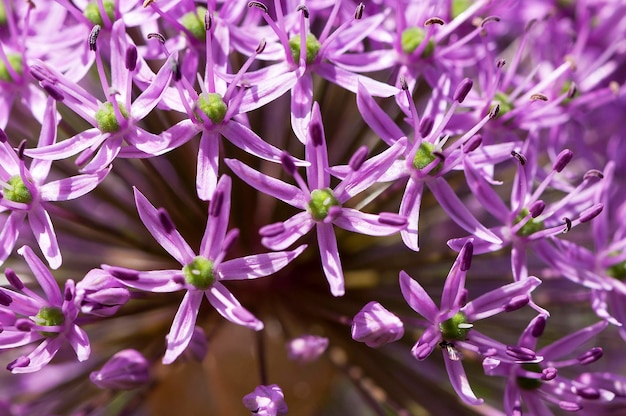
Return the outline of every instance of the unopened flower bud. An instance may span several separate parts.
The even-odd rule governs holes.
[[[99,371],[92,372],[89,379],[97,386],[102,389],[115,389],[128,390],[139,387],[149,381],[149,363],[142,354],[135,350],[131,349],[127,349],[119,352],[110,358]]]
[[[288,342],[286,346],[289,359],[295,361],[302,363],[307,363],[315,361],[324,353],[328,346],[329,340],[326,338],[313,335],[305,335],[295,338]]]
[[[253,392],[245,396],[242,401],[245,407],[252,412],[252,416],[283,416],[288,414],[288,408],[284,399],[284,395],[281,389],[278,385],[273,384],[267,386],[263,385],[257,386]]]
[[[399,340],[404,334],[404,329],[402,321],[395,315],[386,309],[378,302],[372,301],[363,307],[355,316],[352,323],[352,338],[356,341],[363,342],[368,346],[374,348]]]

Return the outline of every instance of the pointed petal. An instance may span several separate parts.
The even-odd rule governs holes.
[[[387,114],[380,107],[374,100],[362,83],[359,82],[357,90],[357,106],[363,119],[382,140],[389,145],[393,144],[396,140],[404,136],[403,132]]]
[[[14,211],[9,214],[0,231],[0,240],[3,244],[0,244],[0,265],[4,262],[12,252],[18,239],[20,229],[26,217],[26,212]]]
[[[41,250],[52,269],[57,269],[62,264],[62,259],[54,229],[50,218],[46,210],[45,210],[39,205],[30,209],[28,216],[28,222]]]
[[[310,73],[305,73],[296,83],[291,90],[291,125],[296,136],[304,145],[306,142],[308,125],[310,120],[313,98],[313,83]]]
[[[219,313],[228,320],[236,324],[248,327],[257,331],[261,330],[264,326],[262,322],[252,315],[249,311],[242,307],[235,297],[220,283],[216,282],[205,293],[208,300],[217,311]]]
[[[567,355],[573,352],[578,348],[604,330],[608,326],[608,322],[604,321],[600,321],[595,324],[591,325],[564,337],[541,349],[537,354],[545,356],[546,361],[550,361]]]
[[[41,147],[51,145],[56,142],[57,132],[57,122],[56,101],[51,98],[48,98],[46,106],[41,130],[37,147]],[[29,167],[29,170],[36,184],[37,183],[41,183],[47,178],[51,164],[51,160],[37,159],[33,159]]]
[[[248,153],[266,160],[280,162],[281,150],[273,146],[266,142],[250,129],[242,124],[234,120],[233,119],[221,126],[220,132],[232,143]]]
[[[138,271],[131,269],[103,264],[102,269],[106,271],[125,285],[139,290],[160,293],[166,293],[178,291],[186,288],[183,271],[181,270]]]
[[[399,211],[399,214],[405,216],[408,222],[406,228],[400,232],[403,241],[408,248],[415,251],[419,251],[418,234],[420,209],[423,192],[423,182],[414,180],[409,177],[402,200]]]
[[[160,69],[152,81],[148,85],[146,89],[136,98],[132,104],[131,111],[131,115],[134,120],[141,120],[159,103],[170,82],[172,74],[171,56]]]
[[[385,236],[393,234],[405,228],[407,224],[397,225],[393,225],[382,223],[379,215],[363,213],[354,209],[348,208],[342,208],[339,216],[333,220],[333,223],[341,228],[354,232],[374,236]]]
[[[138,189],[134,188],[135,201],[140,218],[157,242],[182,265],[188,264],[194,259],[195,254],[177,230],[171,230],[171,232],[165,228],[160,220],[158,211],[146,198]]]
[[[317,236],[322,265],[333,296],[341,296],[345,293],[344,280],[337,244],[336,238],[332,224],[317,223]]]
[[[47,338],[34,350],[27,356],[30,361],[28,366],[24,367],[15,367],[11,372],[15,374],[26,373],[30,373],[38,371],[50,362],[62,345],[64,341],[63,337],[57,337],[55,338]]]
[[[51,145],[32,149],[25,149],[24,154],[30,157],[49,160],[57,160],[64,159],[77,154],[82,151],[105,140],[108,136],[108,134],[103,134],[96,127],[82,132],[72,137]]]
[[[389,97],[397,94],[401,91],[397,88],[365,76],[355,74],[329,63],[324,62],[317,64],[316,73],[322,77],[352,92],[357,93],[359,81],[364,86],[371,95],[379,97]]]
[[[329,187],[330,183],[330,176],[328,172],[328,159],[325,135],[319,106],[317,102],[314,102],[305,149],[306,160],[311,163],[306,169],[309,188],[312,190],[317,189],[323,189]],[[314,141],[311,137],[312,132],[317,136]]]
[[[167,341],[167,349],[163,359],[163,364],[171,364],[187,347],[191,340],[199,309],[203,296],[203,291],[195,290],[191,290],[186,293],[181,302],[171,327],[170,331],[166,337]]]
[[[284,222],[284,231],[276,235],[269,237],[262,237],[262,243],[264,246],[273,250],[283,250],[287,248],[297,241],[298,239],[311,230],[315,223],[310,214],[306,211],[304,211],[295,215]]]
[[[67,336],[70,344],[74,350],[78,359],[78,361],[82,362],[88,359],[91,351],[90,347],[90,343],[86,332],[76,325],[73,325],[69,332]]]
[[[84,195],[94,189],[100,184],[111,170],[110,167],[102,170],[94,174],[87,174],[79,175],[47,183],[40,188],[40,196],[43,201],[64,201],[74,199]]]
[[[462,309],[467,317],[468,321],[472,322],[489,317],[504,311],[506,306],[511,299],[517,296],[529,295],[535,288],[541,284],[541,280],[533,276],[531,276],[524,280],[508,284],[493,290],[482,295],[465,305]]]
[[[219,154],[219,134],[203,131],[198,152],[196,180],[196,189],[199,198],[205,201],[211,199],[217,183]]]
[[[452,385],[461,400],[470,405],[479,405],[483,403],[483,399],[478,399],[473,392],[469,383],[465,372],[461,360],[452,360],[445,351],[443,353],[445,366]]]
[[[61,292],[57,283],[50,271],[28,246],[23,246],[18,250],[18,254],[22,255],[29,266],[51,305],[57,306],[61,306],[63,302],[63,298]]]
[[[123,139],[121,135],[115,135],[109,137],[102,145],[90,162],[80,169],[81,172],[90,174],[98,172],[109,167],[121,150]]]
[[[405,272],[401,271],[399,275],[400,288],[404,298],[412,309],[432,323],[436,323],[439,310],[429,295],[419,283],[413,279]]]
[[[294,71],[290,71],[285,66],[284,70],[289,72],[287,72],[271,77],[264,78],[264,81],[252,87],[245,90],[241,104],[239,109],[240,113],[246,113],[259,108],[273,101],[281,96],[291,89],[296,83],[299,75]]]
[[[221,250],[228,226],[231,207],[231,181],[230,177],[223,174],[217,184],[213,199],[209,207],[209,215],[201,244],[200,254],[210,259],[216,259]]]
[[[270,275],[282,269],[305,250],[306,245],[301,245],[296,250],[290,251],[269,253],[247,256],[242,258],[226,261],[220,264],[218,272],[221,280],[236,280],[253,279]]]

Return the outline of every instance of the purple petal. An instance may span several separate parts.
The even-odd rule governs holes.
[[[260,321],[244,308],[241,305],[233,295],[220,283],[216,281],[205,293],[208,300],[217,311],[219,313],[228,320],[236,324],[248,327],[257,331],[261,330],[264,326],[262,322]]]
[[[524,280],[508,284],[482,295],[470,302],[462,308],[468,319],[471,322],[489,317],[504,311],[505,307],[513,297],[524,295],[529,295],[542,281],[534,276],[531,276]]]
[[[171,64],[171,60],[168,59],[142,93],[133,101],[131,108],[131,117],[135,120],[140,120],[144,118],[159,102],[169,84],[172,75]]]
[[[20,229],[26,217],[26,212],[18,211],[14,211],[9,214],[0,231],[0,249],[0,264],[3,263],[12,252],[18,238]]]
[[[216,259],[222,247],[229,221],[231,205],[231,181],[230,177],[226,175],[222,176],[217,184],[213,199],[209,208],[209,215],[201,244],[200,254],[210,259]],[[217,203],[220,207],[215,207]]]
[[[262,243],[264,246],[274,250],[283,250],[289,247],[305,234],[309,232],[315,223],[308,211],[304,211],[295,215],[284,222],[284,230],[280,234],[269,237],[262,237]]]
[[[454,389],[463,402],[472,405],[479,405],[483,403],[483,399],[478,399],[473,392],[466,376],[461,360],[452,360],[444,349],[443,353],[444,361],[449,378]]]
[[[354,209],[348,208],[341,208],[341,214],[332,222],[336,225],[342,228],[354,232],[374,236],[386,236],[397,232],[405,228],[407,224],[397,225],[390,225],[379,222],[379,215],[377,215],[362,213]]]
[[[423,191],[423,182],[414,180],[409,177],[402,199],[399,211],[399,214],[405,216],[408,222],[406,229],[401,231],[401,236],[403,241],[408,248],[415,251],[419,251],[418,237],[419,219],[420,209]]]
[[[62,260],[55,232],[50,218],[47,212],[40,206],[35,206],[29,211],[28,218],[29,224],[41,250],[52,269],[56,269],[61,266]]]
[[[195,254],[177,230],[169,232],[164,228],[159,218],[158,211],[146,198],[138,189],[134,188],[135,201],[140,218],[157,242],[182,265],[188,264],[194,259]]]
[[[74,350],[78,359],[78,361],[82,362],[88,359],[91,351],[90,347],[90,343],[86,332],[76,325],[72,325],[71,329],[67,335],[68,340],[70,344]]]
[[[82,151],[94,145],[97,145],[104,141],[109,135],[101,133],[96,127],[82,132],[72,137],[51,145],[32,149],[26,149],[24,154],[30,157],[49,160],[57,160],[64,159],[77,154]]]
[[[84,173],[95,173],[108,167],[118,155],[122,147],[123,137],[120,135],[112,135],[105,141],[90,162],[85,165],[80,171]]]
[[[359,82],[363,85],[371,95],[378,97],[390,97],[401,91],[397,88],[365,76],[359,75],[353,73],[326,62],[317,64],[316,73],[322,77],[354,93],[357,93]]]
[[[28,366],[22,367],[14,367],[11,372],[15,374],[26,373],[30,373],[38,371],[51,361],[54,356],[61,347],[64,341],[63,337],[58,337],[54,338],[45,338],[40,345],[27,356],[30,361]]]
[[[564,337],[541,349],[538,354],[543,355],[547,361],[563,357],[571,353],[601,332],[607,327],[608,323],[605,321],[600,321],[595,324],[589,326]]]
[[[328,159],[326,143],[321,115],[318,103],[314,101],[311,118],[309,125],[309,133],[305,150],[306,159],[311,165],[306,169],[309,188],[312,190],[317,189],[323,189],[329,187],[330,183],[330,176],[328,172]],[[312,140],[310,136],[314,129],[321,143],[313,143],[317,140]]]
[[[211,199],[217,183],[219,154],[219,134],[204,130],[201,136],[200,145],[198,151],[196,182],[196,189],[199,198],[206,201]]]
[[[336,238],[332,224],[317,223],[317,236],[322,265],[333,296],[342,296],[345,292],[343,274],[338,251]]]
[[[491,186],[484,178],[480,171],[477,170],[466,158],[464,165],[465,169],[464,169],[468,185],[472,191],[473,194],[481,204],[487,210],[502,223],[507,223],[510,215],[509,209],[506,206],[500,197]]]
[[[40,196],[43,201],[64,201],[74,199],[86,194],[95,188],[106,177],[110,170],[110,167],[93,174],[87,174],[79,175],[47,183],[40,188]]]
[[[458,304],[464,295],[466,273],[463,269],[462,264],[464,261],[464,256],[466,256],[467,250],[473,250],[471,238],[459,253],[447,276],[441,298],[441,311],[446,312],[456,310],[463,305]]]
[[[492,243],[499,244],[503,242],[494,234],[486,228],[471,214],[467,208],[454,192],[448,183],[441,178],[437,178],[427,182],[427,185],[443,208],[457,224],[476,237]]]
[[[57,283],[50,271],[34,253],[30,247],[26,246],[22,246],[17,253],[23,256],[36,278],[51,305],[56,306],[61,306],[63,302],[63,298],[61,292]]]
[[[380,107],[374,100],[365,87],[359,81],[357,91],[357,106],[364,120],[381,139],[390,146],[397,140],[405,135],[402,131],[388,115]]]
[[[185,280],[182,270],[137,271],[120,267],[116,267],[102,264],[101,268],[108,272],[117,279],[124,285],[144,291],[159,293],[168,293],[185,289]]]
[[[310,73],[305,73],[296,83],[291,90],[291,122],[293,130],[296,136],[303,144],[306,143],[307,131],[311,115],[311,111],[313,99],[313,83]]]
[[[426,329],[420,337],[417,343],[412,348],[411,352],[414,357],[419,360],[423,360],[427,358],[437,346],[441,339],[441,333],[437,325],[427,327]]]
[[[41,147],[51,145],[56,142],[57,132],[57,123],[58,125],[56,106],[56,101],[49,98],[47,101],[44,117],[37,147]],[[34,159],[30,165],[29,170],[36,183],[42,183],[48,175],[52,161],[48,161],[41,159]]]
[[[188,290],[181,302],[171,327],[170,331],[167,336],[167,349],[163,359],[163,364],[170,364],[186,349],[190,342],[192,337],[200,305],[203,295],[203,291],[193,290]]]
[[[220,133],[236,146],[248,153],[263,159],[278,162],[280,161],[281,150],[273,146],[266,142],[250,129],[242,124],[234,120],[231,120],[221,126]]]
[[[400,271],[399,277],[400,287],[403,296],[410,307],[430,322],[435,323],[439,314],[439,310],[429,295],[419,283],[413,279],[404,271]]]
[[[303,245],[292,251],[268,253],[248,256],[242,258],[226,261],[220,264],[218,272],[220,279],[227,280],[237,280],[252,279],[270,275],[282,269],[305,250],[306,245]]]
[[[225,159],[226,164],[242,180],[259,191],[301,209],[306,209],[308,202],[308,196],[305,196],[301,190],[297,187],[261,173],[249,167],[238,160],[234,159]]]
[[[239,109],[240,113],[245,113],[259,108],[273,101],[281,96],[291,89],[296,84],[298,77],[298,73],[289,70],[285,65],[284,70],[289,71],[275,76],[264,78],[263,81],[250,88],[246,89]]]

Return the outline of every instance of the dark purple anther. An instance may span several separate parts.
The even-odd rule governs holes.
[[[288,153],[284,152],[282,152],[280,158],[283,168],[290,176],[294,176],[296,172],[297,168],[291,157]]]
[[[579,217],[580,222],[583,223],[590,221],[601,213],[603,209],[603,205],[602,203],[598,203],[589,208],[588,208],[581,213]]]
[[[47,92],[50,97],[57,101],[63,101],[65,97],[61,90],[54,85],[46,81],[42,81],[41,85],[42,85],[43,89]]]
[[[407,218],[396,213],[385,212],[381,212],[378,217],[378,222],[382,224],[394,226],[403,226],[407,224]]]
[[[340,206],[331,206],[328,210],[328,214],[325,220],[325,222],[329,222],[334,220],[335,219],[340,215],[342,210]]]
[[[500,110],[500,105],[498,104],[494,104],[496,105],[492,106],[488,114],[489,118],[490,119],[491,119],[495,118],[498,114]]]
[[[72,300],[74,296],[73,294],[73,290],[68,286],[66,285],[64,289],[64,300],[68,302]]]
[[[237,240],[240,234],[239,229],[231,229],[227,234],[224,239],[222,243],[222,250],[223,252],[227,252],[233,247]]]
[[[8,294],[2,291],[0,291],[0,305],[5,306],[5,307],[10,305],[11,304],[13,300],[11,296]]]
[[[17,275],[12,269],[8,268],[6,268],[5,273],[7,280],[12,287],[19,291],[21,291],[24,287],[24,285]]]
[[[23,139],[20,143],[17,150],[18,156],[18,157],[20,160],[24,160],[24,153],[27,142],[26,139]]]
[[[112,276],[118,279],[128,281],[134,281],[139,279],[139,272],[135,270],[118,267],[112,267],[107,270]]]
[[[279,223],[275,223],[264,226],[259,230],[259,234],[263,237],[269,238],[274,237],[284,232],[285,231],[285,227],[283,223],[281,222],[277,222]]]
[[[435,24],[439,25],[443,25],[445,24],[444,20],[440,18],[435,16],[428,19],[424,22],[424,26],[427,26],[425,27]]]
[[[212,26],[212,18],[208,10],[205,13],[204,17],[204,21],[205,31],[208,32],[211,30]]]
[[[261,54],[264,50],[266,47],[266,41],[263,37],[255,50],[256,55],[257,54]]]
[[[30,363],[30,359],[28,357],[22,356],[16,359],[8,364],[6,368],[7,368],[7,370],[11,371],[15,368],[27,367]]]
[[[471,137],[471,138],[466,141],[463,147],[463,152],[466,154],[474,151],[475,150],[481,145],[482,141],[482,135],[478,134]]]
[[[400,78],[400,85],[402,90],[407,91],[409,90],[408,84],[404,75],[403,74]]]
[[[311,123],[309,127],[309,131],[310,139],[311,139],[314,146],[321,146],[323,143],[323,135],[322,126],[318,123]]]
[[[177,60],[173,60],[171,66],[172,64],[173,80],[177,82],[181,80],[182,78],[182,74],[180,64]]]
[[[210,215],[213,217],[217,217],[219,216],[221,211],[224,198],[224,192],[222,191],[216,191],[213,196],[213,198],[210,202]]]
[[[358,171],[366,159],[369,151],[366,146],[360,146],[350,159],[349,164],[350,168],[354,171]]]
[[[457,87],[454,93],[453,98],[454,100],[460,102],[458,103],[462,103],[470,91],[473,85],[473,81],[469,78],[465,78]]]
[[[537,218],[544,210],[546,206],[545,202],[541,200],[537,200],[531,205],[529,209],[529,213],[530,213],[532,218]]]
[[[553,165],[553,170],[557,172],[561,172],[567,165],[571,160],[573,156],[573,152],[568,149],[564,149],[566,150],[561,151],[557,157]]]
[[[579,356],[578,355],[577,359],[581,365],[587,365],[596,361],[600,359],[603,355],[603,349],[600,347],[594,347]]]
[[[174,276],[172,279],[173,282],[180,285],[184,285],[185,283],[185,279],[183,276],[177,275],[178,276]]]
[[[501,68],[505,66],[506,62],[504,59],[500,59],[496,61],[496,66],[497,68]]]
[[[305,5],[301,4],[299,5],[298,5],[296,10],[302,12],[304,17],[307,19],[309,18],[309,11],[307,7]]]
[[[137,53],[137,48],[133,45],[129,45],[126,51],[125,60],[125,66],[128,71],[134,71],[136,67],[138,54]]]
[[[155,39],[159,40],[160,43],[165,44],[165,38],[162,34],[158,33],[150,33],[147,35],[147,39]]]
[[[517,159],[523,167],[525,165],[527,161],[526,157],[522,154],[514,150],[512,150],[511,153],[511,155]]]
[[[535,338],[539,338],[543,333],[545,329],[547,320],[545,316],[541,315],[534,319],[532,328],[530,332],[533,337]]]
[[[462,271],[466,271],[470,269],[472,259],[473,251],[473,245],[472,241],[467,241],[463,247],[462,250],[460,266],[460,270]]]
[[[592,178],[603,179],[604,177],[603,173],[600,171],[595,169],[591,169],[584,174],[583,179],[583,180],[587,180]]]
[[[160,223],[166,233],[168,234],[172,233],[175,229],[175,227],[170,217],[167,212],[164,208],[159,208],[157,211],[157,215]]]
[[[8,138],[8,137],[3,129],[0,128],[0,143],[4,143],[7,142]]]
[[[558,404],[560,408],[566,411],[572,412],[576,412],[582,409],[582,406],[577,403],[573,402],[564,401],[560,401]]]
[[[558,372],[556,368],[553,367],[549,367],[542,370],[541,380],[548,381],[555,379],[558,373]]]
[[[545,102],[549,101],[548,97],[546,95],[539,93],[535,93],[530,96],[530,100],[533,101],[543,101]]]
[[[531,361],[536,359],[536,355],[534,351],[528,348],[521,346],[507,346],[506,354],[518,360],[523,361]]]
[[[530,299],[527,295],[520,295],[515,297],[514,297],[504,306],[504,310],[505,312],[509,312],[514,311],[521,308],[529,303]]]
[[[599,398],[600,398],[600,392],[596,389],[592,387],[583,387],[585,388],[576,389],[576,394],[585,399],[591,400],[595,400]]]
[[[89,48],[92,51],[96,51],[97,48],[96,45],[97,38],[101,29],[100,25],[95,25],[92,29],[88,38]]]
[[[361,2],[357,7],[355,11],[354,17],[356,20],[360,20],[362,18],[365,5]]]
[[[26,332],[30,332],[35,325],[35,323],[29,319],[23,318],[21,318],[16,320],[14,325],[17,330],[19,331]]]
[[[433,118],[428,116],[424,116],[420,122],[419,129],[419,133],[421,137],[426,137],[432,130],[434,123],[434,122]]]
[[[567,97],[571,99],[572,98],[576,95],[577,91],[577,86],[572,82],[567,92]]]
[[[460,292],[458,305],[465,305],[467,304],[468,296],[468,290],[464,288],[460,291]]]
[[[258,1],[251,1],[248,3],[248,7],[255,7],[261,10],[265,13],[268,13],[268,10],[266,6],[262,3]]]

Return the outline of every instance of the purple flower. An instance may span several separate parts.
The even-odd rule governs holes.
[[[352,337],[355,341],[364,342],[368,347],[377,348],[389,343],[399,340],[404,334],[404,326],[401,320],[395,315],[386,309],[378,302],[371,301],[362,308],[354,317],[352,323]]]
[[[328,346],[329,342],[328,338],[312,335],[303,335],[289,341],[286,346],[289,359],[295,361],[302,363],[309,363],[315,361],[324,353]]]
[[[288,412],[288,408],[285,402],[283,393],[281,389],[278,385],[274,384],[269,386],[261,385],[256,387],[254,391],[243,397],[243,403],[246,408],[251,411],[252,416],[285,416]]]
[[[468,241],[461,250],[446,279],[439,309],[420,284],[403,271],[400,272],[400,285],[402,293],[409,306],[426,319],[430,323],[411,351],[415,359],[424,360],[438,345],[443,351],[444,361],[452,386],[462,400],[468,404],[477,405],[482,403],[482,399],[477,399],[470,387],[461,362],[461,355],[456,347],[460,346],[477,353],[499,357],[503,360],[534,362],[541,359],[531,351],[519,351],[514,348],[509,348],[493,341],[472,328],[473,322],[501,313],[518,309],[529,303],[529,294],[542,282],[534,276],[522,281],[506,285],[486,293],[472,301],[467,302],[467,291],[465,287],[465,277],[471,263],[473,242]]]
[[[75,323],[79,311],[75,302],[75,286],[73,280],[66,280],[63,294],[51,273],[27,245],[17,250],[26,261],[42,289],[45,297],[41,296],[25,286],[13,270],[7,268],[4,274],[14,290],[0,288],[0,308],[3,332],[0,333],[0,349],[9,349],[29,344],[44,339],[37,348],[26,356],[21,356],[6,366],[12,373],[28,373],[37,371],[50,362],[65,342],[69,342],[76,354],[79,361],[85,361],[90,356],[90,344],[86,333]]]
[[[46,208],[50,202],[65,201],[77,198],[93,190],[106,176],[111,169],[107,168],[95,174],[78,175],[45,183],[51,169],[51,161],[33,160],[29,168],[26,168],[23,155],[23,144],[18,155],[6,141],[0,141],[0,180],[2,184],[2,191],[0,201],[0,212],[10,212],[0,232],[0,264],[11,254],[18,238],[22,225],[27,220],[39,246],[51,268],[56,269],[61,265],[62,259],[52,222]],[[57,117],[55,101],[48,99],[44,121],[39,140],[39,146],[52,145],[56,140]]]
[[[128,390],[136,388],[146,384],[149,380],[149,364],[145,357],[138,351],[133,349],[129,349],[118,352],[114,355],[105,363],[101,369],[90,374],[90,380],[97,386],[102,389]]]
[[[105,265],[101,267],[128,286],[142,290],[156,292],[171,292],[181,290],[187,291],[181,303],[167,338],[167,348],[163,361],[166,365],[173,362],[188,346],[192,338],[201,301],[204,296],[219,313],[231,322],[261,331],[264,324],[242,306],[220,281],[227,280],[239,280],[254,279],[272,274],[283,268],[304,250],[306,246],[301,246],[292,251],[259,254],[231,260],[224,260],[227,252],[232,246],[238,234],[236,229],[226,232],[230,213],[231,181],[229,177],[224,175],[219,181],[209,208],[209,216],[199,253],[195,254],[176,229],[165,209],[157,209],[135,188],[135,199],[140,218],[152,235],[183,267],[177,270],[141,271]]]
[[[104,270],[94,269],[87,273],[83,279],[76,284],[76,302],[80,307],[80,311],[84,314],[89,314],[103,317],[107,317],[116,313],[130,298],[130,293],[128,289]]]
[[[349,173],[334,189],[330,189],[330,178],[326,145],[319,106],[315,102],[309,129],[309,139],[305,145],[306,161],[311,164],[307,168],[307,184],[300,175],[291,157],[284,152],[282,159],[284,169],[295,178],[299,188],[255,171],[239,161],[232,159],[226,159],[226,164],[243,180],[258,190],[303,210],[284,222],[267,225],[260,230],[263,244],[267,247],[277,250],[289,247],[315,226],[317,230],[319,248],[324,272],[334,296],[341,296],[345,293],[343,276],[333,224],[350,231],[368,235],[381,236],[393,234],[406,227],[406,219],[394,213],[382,213],[378,215],[362,213],[354,209],[341,206],[348,200],[374,183],[391,165],[404,148],[405,140],[400,140],[385,152],[373,158],[366,168],[361,169],[364,164],[366,148],[359,150],[352,159]]]

